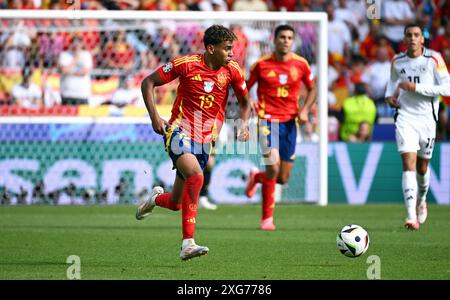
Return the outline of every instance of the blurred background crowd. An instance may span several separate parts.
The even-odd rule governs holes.
[[[11,115],[46,114],[80,115],[80,111],[95,111],[95,115],[110,114],[135,116],[145,112],[139,87],[141,80],[158,66],[180,55],[203,52],[202,33],[211,21],[200,22],[91,20],[63,19],[1,19],[0,36],[0,115]],[[403,26],[414,21],[422,25],[426,46],[440,52],[448,66],[450,62],[450,0],[312,0],[143,0],[66,1],[54,0],[0,0],[0,9],[15,9],[148,10],[235,11],[301,11],[326,12],[328,16],[328,67],[329,141],[367,142],[373,139],[374,126],[393,123],[393,110],[386,105],[383,98],[390,71],[390,61],[397,52],[406,50],[403,41]],[[235,45],[235,59],[247,72],[252,64],[262,55],[272,51],[273,26],[255,23],[228,24],[240,39]],[[304,22],[295,24],[298,35],[294,51],[308,60],[314,71],[317,60],[317,26],[311,23]],[[437,140],[450,140],[449,110],[450,99],[442,97],[439,111],[440,117]],[[301,141],[317,141],[317,110],[312,110],[310,123],[302,127]],[[172,104],[177,83],[173,82],[158,90],[158,105]]]

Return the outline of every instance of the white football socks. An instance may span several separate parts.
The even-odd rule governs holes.
[[[407,209],[408,219],[417,220],[416,206],[417,202],[417,190],[418,186],[416,176],[416,171],[404,171],[402,177],[402,186],[405,204]]]
[[[430,181],[430,171],[428,167],[427,170],[425,174],[423,175],[417,173],[418,194],[418,200],[421,202],[425,202],[426,200],[426,196],[429,189]]]

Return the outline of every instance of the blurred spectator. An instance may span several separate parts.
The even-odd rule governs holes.
[[[269,0],[268,2],[267,0],[270,10],[279,11],[296,11],[297,5],[297,4],[301,2],[302,1],[296,0]]]
[[[368,88],[368,93],[371,98],[375,101],[377,107],[377,111],[379,115],[383,116],[387,116],[387,111],[390,111],[390,109],[387,105],[384,100],[385,91],[387,84],[390,79],[390,72],[391,64],[389,58],[389,53],[388,48],[383,47],[377,49],[377,59],[372,63],[367,66],[362,75],[362,79],[366,84]]]
[[[5,189],[1,190],[0,191],[0,204],[3,205],[10,205],[11,203],[11,196],[9,192]]]
[[[110,10],[134,10],[139,8],[140,6],[140,1],[138,0],[102,0],[102,5],[106,8]]]
[[[70,199],[70,204],[75,204],[75,202],[77,194],[77,189],[76,185],[72,182],[67,186],[63,189],[63,190]]]
[[[154,52],[157,53],[161,63],[165,63],[176,57],[180,55],[180,48],[179,41],[176,37],[175,34],[177,27],[176,21],[165,20],[167,21],[163,21],[159,24],[157,34],[156,33],[154,48],[155,46]]]
[[[441,2],[441,0],[419,0],[420,2],[417,6],[417,10],[416,15],[418,22],[422,25],[422,29],[425,41],[425,45],[429,47],[429,42],[431,37],[435,36],[435,34],[440,24],[436,22],[436,18],[440,19],[440,9],[437,4],[437,2]]]
[[[307,122],[301,126],[301,128],[299,138],[300,142],[305,143],[314,143],[319,141],[319,137],[317,133],[314,131],[313,126],[311,122]]]
[[[338,5],[335,9],[334,16],[336,20],[338,20],[342,21],[348,26],[350,30],[356,30],[358,25],[358,19],[354,11],[355,10],[350,9],[348,5],[347,0],[338,0]]]
[[[92,56],[89,51],[84,50],[81,38],[77,36],[74,36],[71,41],[70,50],[62,52],[59,57],[59,66],[62,73],[60,87],[62,102],[63,105],[71,105],[88,104],[91,93],[91,78],[90,74],[93,66]]]
[[[134,63],[134,50],[130,43],[127,42],[127,38],[125,30],[121,30],[113,33],[113,37],[112,41],[107,42],[103,55],[102,65],[107,68],[114,69],[119,69],[126,72],[131,71],[133,67]]]
[[[425,47],[429,47],[430,43],[430,39],[433,34],[432,21],[432,16],[433,18],[432,12],[422,12],[418,11],[416,15],[416,17],[417,21],[416,21],[422,29],[424,40],[424,45]]]
[[[43,98],[44,106],[46,107],[50,107],[61,104],[61,96],[59,91],[51,86],[49,78],[49,74],[45,74],[43,81]]]
[[[212,10],[215,11],[228,11],[228,7],[224,0],[210,0],[210,2],[212,6]]]
[[[364,121],[368,122],[371,128],[372,128],[376,118],[376,108],[374,102],[366,94],[366,89],[364,83],[359,83],[355,85],[355,89],[354,96],[349,98],[344,101],[343,108],[343,118],[342,125],[340,129],[340,134],[341,140],[345,141],[349,141],[349,136],[357,134],[359,128],[359,124]]]
[[[150,59],[149,54],[150,50],[146,43],[143,42],[140,38],[140,36],[145,36],[145,31],[137,30],[131,30],[126,33],[126,39],[127,43],[131,45],[132,49],[134,49],[135,53],[134,66],[131,68],[136,69],[145,68],[149,64],[148,60]]]
[[[58,202],[61,194],[61,190],[57,189],[57,190],[52,191],[48,193],[47,198],[48,196],[48,202],[54,205],[58,205]]]
[[[128,201],[128,197],[126,197],[127,195],[128,185],[126,181],[123,177],[121,177],[118,184],[115,187],[115,194],[118,198],[118,203],[122,203],[120,204],[127,203]]]
[[[108,195],[108,191],[106,190],[97,190],[95,196],[97,203],[98,204],[106,204],[107,202]]]
[[[26,204],[26,200],[28,195],[28,191],[22,186],[20,186],[20,189],[18,194],[17,195],[17,204],[20,205],[24,205]]]
[[[448,69],[450,69],[450,17],[445,17],[442,23],[444,28],[444,32],[436,37],[431,43],[430,46],[432,49],[438,51],[442,56],[445,62]],[[437,133],[436,138],[439,140],[443,140],[446,138],[450,141],[450,124],[449,120],[450,114],[450,97],[446,96],[440,98],[441,100],[439,108],[439,120],[437,128]]]
[[[338,63],[342,63],[348,61],[352,39],[350,30],[344,22],[335,18],[335,8],[333,2],[328,2],[325,7],[328,18],[328,50],[334,62]]]
[[[134,83],[134,78],[131,76],[123,76],[120,82],[119,87],[114,93],[110,102],[103,103],[105,104],[111,104],[116,106],[120,108],[129,105],[138,105],[143,104],[142,95],[140,90]]]
[[[12,103],[13,103],[22,107],[31,108],[37,108],[43,106],[42,92],[39,86],[31,81],[32,71],[29,67],[25,67],[22,72],[22,82],[14,86],[11,93],[12,99]]]
[[[241,25],[239,24],[233,24],[229,27],[235,34],[237,36],[237,40],[234,44],[233,53],[234,53],[233,58],[240,66],[245,66],[245,63],[247,55],[246,54],[249,43],[249,39],[247,37],[244,33]]]
[[[41,180],[43,179],[39,180],[33,188],[32,191],[32,203],[37,204],[42,204],[46,202],[46,197],[44,192],[45,190],[45,186],[43,180]]]
[[[305,3],[306,2],[310,1],[310,5],[307,6],[309,6],[311,11],[316,12],[323,12],[327,2],[332,1],[330,0],[301,0]],[[303,4],[303,6],[305,6],[307,5]]]
[[[446,139],[450,141],[450,124],[449,120],[450,114],[450,106],[449,104],[445,102],[445,98],[447,98],[447,102],[449,97],[442,97],[440,103],[439,102],[438,121],[436,131],[436,140],[441,141],[445,140]]]
[[[52,68],[57,66],[58,57],[64,48],[64,38],[62,34],[53,31],[53,32],[43,33],[38,36],[39,56],[40,61],[39,65],[41,65],[45,68]]]
[[[317,26],[312,22],[302,22],[297,24],[293,26],[298,34],[294,42],[295,52],[299,53],[312,64],[316,63],[315,54],[317,46],[317,38],[318,40],[317,31]]]
[[[361,55],[353,55],[350,62],[350,69],[348,73],[348,87],[350,91],[353,91],[355,83],[356,84],[362,82],[362,78],[363,72],[365,68],[365,62]]]
[[[450,16],[448,16],[448,17],[444,19],[442,24],[444,29],[443,33],[436,36],[430,44],[430,48],[439,52],[440,52],[443,57],[443,58],[446,63],[448,69],[450,69]]]
[[[375,54],[371,51],[375,46],[377,38],[381,36],[382,36],[380,21],[378,20],[372,20],[369,25],[369,32],[366,36],[362,41],[360,45],[360,55],[363,56],[366,60],[370,60],[375,58]]]
[[[266,2],[262,0],[237,0],[233,2],[232,10],[235,11],[268,11],[268,7]]]
[[[373,20],[371,20],[367,18],[367,12],[369,1],[365,0],[347,0],[347,5],[346,7],[350,9],[353,13],[355,17],[356,31],[357,32],[359,36],[361,41],[366,37],[369,31],[369,22]],[[374,1],[371,2],[374,3]]]
[[[9,8],[12,9],[36,9],[39,7],[36,7],[34,1],[32,0],[12,0],[14,1],[9,1]]]
[[[381,2],[382,8],[381,12],[382,24],[382,29],[384,34],[388,39],[395,52],[399,52],[399,45],[403,39],[404,35],[403,30],[404,30],[404,26],[414,21],[415,17],[414,13],[408,1],[404,0],[384,0]]]
[[[445,16],[450,16],[450,1],[445,0],[441,0],[439,1],[440,15]]]
[[[339,126],[340,128],[339,120],[334,116],[328,116],[328,139],[330,142],[334,142],[339,140]]]
[[[349,142],[356,143],[360,143],[369,142],[371,139],[371,126],[367,121],[364,121],[360,122],[358,127],[358,131],[354,134],[349,135],[348,140]]]
[[[21,69],[25,67],[26,61],[26,52],[28,48],[31,44],[31,39],[29,35],[25,31],[23,26],[24,24],[22,20],[14,19],[13,24],[14,28],[14,32],[7,32],[3,33],[0,37],[0,44],[1,54],[0,52],[1,62],[0,67],[7,68],[14,68]]]
[[[94,199],[95,195],[95,190],[91,188],[86,188],[82,193],[82,198],[85,204],[91,204],[93,199]]]
[[[197,0],[188,0],[186,1],[178,1],[178,10],[186,10],[195,11],[199,11],[201,10],[200,8]]]

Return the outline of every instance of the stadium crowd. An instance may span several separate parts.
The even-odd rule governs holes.
[[[143,78],[160,65],[178,56],[202,51],[202,29],[212,24],[207,22],[138,22],[52,19],[36,20],[2,19],[0,33],[0,114],[4,115],[16,111],[10,107],[33,109],[44,107],[69,107],[87,105],[91,107],[113,106],[119,109],[131,106],[143,107],[139,86]],[[384,102],[384,90],[389,79],[390,61],[397,52],[406,50],[402,41],[404,25],[414,21],[422,25],[425,39],[425,46],[440,52],[449,67],[450,60],[450,1],[440,0],[391,0],[375,1],[357,0],[192,0],[188,1],[168,0],[114,0],[92,1],[24,0],[0,0],[0,9],[34,9],[145,10],[242,11],[323,11],[329,15],[328,40],[329,67],[328,71],[329,137],[331,141],[343,140],[352,142],[369,141],[374,124],[392,121],[393,110]],[[243,24],[228,24],[239,38],[234,50],[236,61],[247,71],[260,55],[270,52],[272,28],[262,29]],[[307,59],[314,70],[317,38],[315,25],[308,23],[297,23],[299,37],[295,51]],[[437,136],[438,140],[450,140],[450,99],[445,97],[441,99],[439,124]],[[170,104],[173,99],[177,82],[158,89],[158,104]],[[316,140],[317,110],[313,111],[310,125],[302,130],[305,140]],[[360,139],[358,130],[369,131]],[[375,11],[371,10],[375,4],[379,4]],[[21,110],[26,114],[30,110]]]

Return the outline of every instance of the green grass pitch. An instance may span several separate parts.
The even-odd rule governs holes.
[[[381,279],[450,279],[450,206],[429,205],[429,218],[418,232],[406,231],[402,226],[406,211],[403,205],[366,205],[362,206],[332,205],[321,207],[310,205],[284,205],[278,204],[275,213],[276,232],[264,232],[258,229],[261,207],[257,205],[223,205],[216,211],[199,210],[197,221],[196,242],[211,248],[208,255],[185,262],[179,259],[181,236],[181,213],[156,208],[152,216],[142,221],[134,220],[135,206],[10,206],[0,207],[0,279],[66,279],[66,273],[70,265],[66,262],[68,255],[80,256],[80,269],[81,279],[174,279],[182,280],[199,279],[263,280],[284,279],[367,279],[367,271],[371,264],[367,261],[369,256],[376,255],[380,258]],[[346,258],[337,249],[335,239],[340,227],[350,223],[360,224],[369,232],[371,243],[367,252],[359,258]]]

